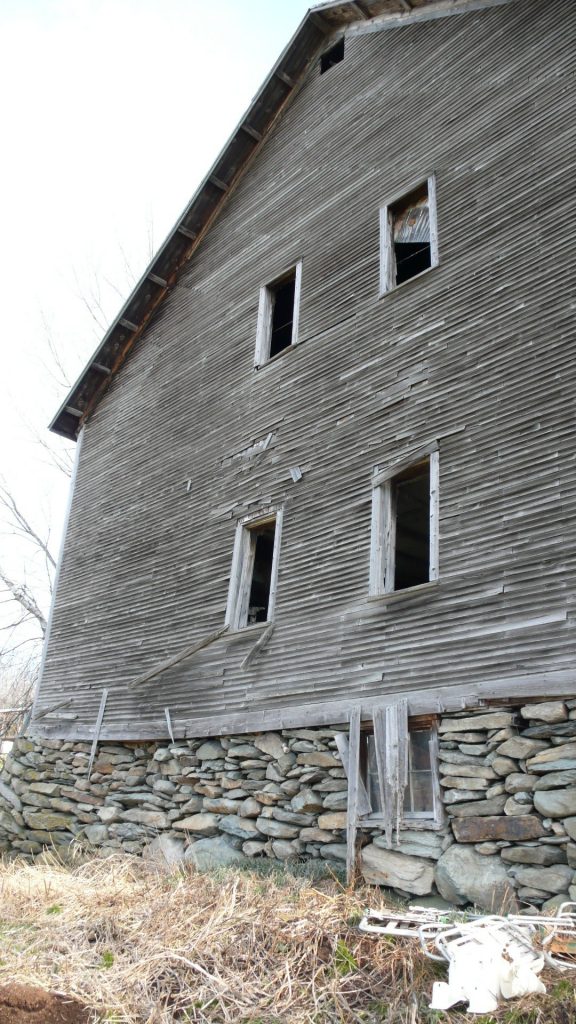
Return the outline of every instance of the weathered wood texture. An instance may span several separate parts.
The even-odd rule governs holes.
[[[524,0],[501,7],[346,39],[345,59],[323,76],[314,68],[86,426],[38,710],[69,697],[79,718],[73,725],[38,723],[39,733],[90,735],[103,687],[110,691],[100,737],[152,735],[169,707],[176,736],[197,723],[242,722],[247,711],[271,722],[284,708],[306,720],[306,706],[360,699],[366,709],[377,696],[427,690],[463,694],[525,676],[535,693],[547,672],[573,678],[575,597],[574,320],[573,166],[576,161],[573,55],[576,44],[576,10],[564,0]],[[439,580],[418,591],[368,600],[372,472],[436,440],[439,448]],[[245,662],[263,626],[229,635],[134,691],[127,684],[223,625],[237,518],[271,504],[285,507],[274,632],[259,656]],[[440,265],[378,299],[379,206],[433,171],[437,180]],[[253,367],[259,288],[299,260],[303,259],[299,343],[257,371]]]

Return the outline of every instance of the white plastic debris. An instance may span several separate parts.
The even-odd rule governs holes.
[[[437,936],[435,945],[449,964],[449,981],[434,983],[430,1008],[444,1010],[462,1002],[468,1002],[469,1013],[483,1014],[494,1012],[498,1007],[500,998],[512,998],[536,992],[545,993],[546,989],[537,976],[544,966],[544,957],[537,954],[532,947],[532,926],[521,928],[505,919],[491,917],[465,923]]]
[[[359,926],[364,933],[392,935],[419,939],[421,947],[429,958],[448,963],[448,981],[434,983],[430,1009],[445,1010],[459,1003],[467,1002],[469,1013],[484,1014],[496,1011],[500,999],[513,999],[529,994],[544,994],[547,990],[538,976],[546,964],[560,971],[576,969],[576,903],[564,903],[555,916],[531,915],[484,916],[412,906],[407,913],[367,910]]]

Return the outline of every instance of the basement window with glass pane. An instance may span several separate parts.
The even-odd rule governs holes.
[[[291,346],[297,344],[302,263],[297,265],[271,283],[261,287],[260,294],[255,360],[255,365],[260,366]]]
[[[278,511],[260,517],[243,520],[237,526],[226,618],[226,623],[233,629],[238,630],[261,623],[270,623],[273,618],[278,570],[278,561],[282,514]]]
[[[380,293],[384,294],[438,264],[438,253],[435,179],[433,175],[416,188],[383,207],[380,212],[381,250],[380,281]]]
[[[414,462],[405,463],[390,471],[376,472],[373,481],[373,499],[370,592],[373,596],[404,590],[438,579],[438,512],[439,468],[438,451],[433,451],[416,458]]]
[[[437,796],[436,733],[432,728],[411,728],[408,735],[408,753],[407,784],[404,791],[403,804],[403,823],[407,825],[419,820],[436,820],[440,812]],[[379,783],[375,736],[371,733],[363,733],[362,738],[361,754],[364,780],[372,810],[370,817],[377,819],[385,814],[382,804],[382,788]]]

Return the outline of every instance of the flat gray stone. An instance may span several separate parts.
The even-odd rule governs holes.
[[[444,837],[439,833],[431,831],[403,830],[400,834],[400,847],[394,846],[394,851],[410,856],[420,857],[426,859],[438,860],[442,853],[443,841]],[[386,850],[386,838],[382,835],[373,837],[373,844]]]
[[[512,794],[520,792],[527,792],[533,790],[538,780],[538,776],[520,772],[516,772],[506,777],[504,785],[507,793]]]
[[[324,843],[332,843],[334,840],[334,833],[314,827],[306,827],[301,829],[298,837],[304,842],[309,843],[313,842]]]
[[[262,831],[253,819],[236,815],[222,816],[219,822],[219,826],[220,830],[242,839],[256,839],[260,838]]]
[[[0,830],[8,833],[11,835],[23,835],[25,830],[16,822],[12,815],[8,811],[0,809]]]
[[[441,775],[455,776],[459,778],[465,778],[493,780],[497,778],[497,774],[492,767],[482,764],[460,764],[453,762],[439,762],[439,770]]]
[[[291,807],[294,812],[317,812],[323,810],[323,799],[318,793],[308,788],[304,788],[293,797],[291,801]]]
[[[511,846],[503,848],[500,853],[503,860],[510,863],[538,865],[547,867],[556,864],[566,863],[566,856],[562,848],[554,846],[545,846],[541,844],[536,846]]]
[[[531,887],[552,894],[567,892],[575,872],[568,865],[558,864],[550,867],[521,867],[514,872],[518,885]]]
[[[254,746],[259,750],[269,755],[278,761],[285,754],[284,745],[281,737],[276,733],[271,732],[262,734],[257,736],[254,741]]]
[[[290,839],[297,838],[299,833],[299,827],[291,825],[269,818],[261,817],[257,819],[257,828],[263,834],[273,838],[286,839]]]
[[[184,841],[166,834],[164,834],[155,838],[145,846],[142,852],[142,859],[162,870],[166,870],[174,867],[184,862]]]
[[[507,712],[493,712],[489,713],[460,718],[452,718],[446,717],[442,718],[439,727],[440,734],[463,731],[476,731],[480,729],[495,729],[504,728],[510,726],[514,723],[514,714]]]
[[[506,777],[511,774],[518,772],[518,766],[517,762],[508,757],[496,755],[491,762],[491,766],[498,776],[502,777]]]
[[[418,895],[425,895],[431,892],[434,879],[434,870],[430,861],[380,848],[373,843],[363,849],[361,855],[361,869],[364,879],[370,884],[383,885]]]
[[[545,817],[554,818],[564,818],[576,815],[576,788],[568,789],[539,790],[534,792],[534,807]]]
[[[209,813],[204,813],[190,815],[185,818],[172,823],[172,828],[206,836],[216,835],[219,832],[218,817]]]
[[[514,908],[513,889],[505,866],[499,857],[483,856],[470,847],[453,844],[439,859],[434,874],[434,879],[439,892],[448,902],[458,905],[472,904],[490,913],[499,913]]]
[[[568,719],[568,709],[564,703],[560,701],[550,701],[525,706],[520,709],[520,714],[524,720],[533,720],[542,721],[548,723],[559,723]]]
[[[196,756],[202,761],[207,761],[217,760],[224,757],[225,753],[224,749],[220,743],[216,741],[207,741],[200,746],[196,752]]]
[[[321,814],[318,818],[318,826],[323,829],[334,830],[345,829],[347,825],[347,813],[344,811],[334,811]]]
[[[491,816],[500,815],[503,811],[507,799],[505,795],[501,795],[490,799],[482,800],[475,800],[471,802],[456,804],[450,807],[450,813],[454,816],[460,817],[471,816]]]
[[[510,796],[507,800],[504,806],[504,814],[518,816],[531,814],[532,810],[532,805],[531,800],[528,804],[526,803],[517,801],[514,796]]]
[[[325,859],[330,859],[342,862],[346,862],[347,856],[347,848],[345,843],[333,843],[320,846],[320,856]]]
[[[245,862],[244,854],[230,846],[224,837],[218,837],[200,839],[189,846],[185,852],[185,861],[202,871],[225,865],[240,864]]]
[[[571,770],[576,768],[576,742],[569,742],[567,743],[543,750],[538,753],[527,761],[527,767],[530,772],[540,773],[546,771],[565,770],[563,769]],[[556,766],[555,762],[562,762],[560,769]]]
[[[497,750],[498,756],[524,760],[546,749],[548,745],[545,741],[541,740],[528,738],[521,736],[516,736],[505,741]]]
[[[566,788],[576,785],[576,769],[569,771],[565,771],[551,772],[536,776],[537,780],[533,787],[535,791],[557,788]]]
[[[318,752],[301,753],[297,755],[297,763],[301,765],[310,765],[316,767],[328,768],[341,766],[341,760],[330,752],[316,751]]]
[[[295,859],[299,854],[299,848],[292,843],[286,840],[273,840],[271,844],[272,851],[275,857],[280,860],[287,861]]]
[[[253,840],[249,840],[242,844],[242,852],[248,857],[262,856],[267,852],[268,842]]]
[[[14,791],[14,790],[4,783],[5,782],[0,781],[0,796],[16,810],[19,811],[22,809],[22,804],[20,799]]]
[[[488,786],[488,780],[483,778],[476,778],[472,777],[466,778],[460,778],[457,776],[443,776],[440,780],[440,785],[449,789],[458,789],[472,791],[484,791]]]
[[[135,808],[121,813],[119,818],[123,821],[139,824],[158,829],[170,828],[170,820],[164,812],[158,811],[146,810]]]
[[[99,845],[108,839],[109,834],[106,826],[102,824],[94,824],[86,827],[84,833],[87,842],[95,846]]]
[[[455,789],[447,789],[442,794],[442,800],[445,805],[450,805],[462,802],[468,802],[475,799],[480,799],[480,797],[485,795],[485,793],[467,789],[463,790]]]

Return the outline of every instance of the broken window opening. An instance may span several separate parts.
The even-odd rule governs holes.
[[[435,448],[431,451],[422,450],[414,462],[401,464],[397,470],[376,472],[373,484],[372,533],[370,573],[370,594],[374,596],[405,590],[425,584],[437,579],[439,575],[438,553],[439,479],[439,453]]]
[[[430,578],[430,464],[427,460],[394,477],[391,483],[393,488],[392,503],[395,513],[394,591],[429,582]]]
[[[289,277],[271,289],[272,295],[272,320],[271,324],[269,357],[271,358],[292,344],[292,335],[293,331],[296,277],[294,270]]]
[[[408,824],[411,819],[435,819],[437,813],[436,786],[435,782],[434,729],[409,730],[408,741],[408,761],[407,784],[404,791],[402,821]],[[375,738],[373,733],[363,733],[364,744],[362,754],[364,776],[372,810],[371,817],[384,817],[386,810],[382,804],[379,780]]]
[[[291,346],[297,344],[302,263],[298,263],[295,267],[271,283],[261,288],[256,342],[255,365],[260,366]]]
[[[225,623],[235,630],[262,623],[270,623],[273,619],[278,569],[278,560],[282,515],[280,511],[241,521],[237,526]]]
[[[320,64],[320,74],[323,74],[336,64],[344,60],[344,55],[345,41],[343,36],[331,48],[321,55]]]
[[[436,220],[435,180],[432,176],[424,183],[381,210],[381,293],[386,292],[438,264]]]
[[[275,522],[271,522],[249,529],[251,544],[253,551],[253,560],[247,616],[247,625],[268,621],[275,534]]]

